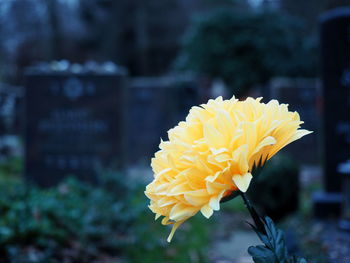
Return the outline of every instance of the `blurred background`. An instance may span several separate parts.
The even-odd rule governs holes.
[[[226,98],[264,97],[263,101],[277,99],[300,113],[305,128],[315,132],[290,146],[267,164],[247,194],[261,212],[270,216],[284,229],[287,245],[291,252],[305,257],[309,262],[332,263],[350,263],[350,2],[346,0],[147,0],[0,0],[0,262],[92,262],[101,263],[124,262],[151,262],[178,263],[186,262],[245,263],[252,262],[246,251],[249,245],[259,244],[257,238],[245,221],[250,219],[239,197],[222,205],[222,209],[209,220],[197,215],[179,229],[170,245],[165,242],[170,229],[161,225],[147,207],[148,201],[143,193],[145,185],[152,180],[150,161],[161,139],[167,140],[167,130],[185,118],[190,107],[219,96]]]

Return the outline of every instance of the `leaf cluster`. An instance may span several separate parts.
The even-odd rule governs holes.
[[[282,230],[278,229],[273,222],[268,216],[263,219],[259,217],[260,225],[263,224],[263,229],[259,229],[259,227],[252,226],[255,231],[264,245],[253,246],[249,247],[248,252],[252,257],[255,263],[308,263],[305,259],[289,255],[286,246]]]
[[[100,252],[117,254],[126,246],[130,244],[134,233],[132,227],[139,214],[145,210],[136,206],[132,209],[128,209],[128,201],[132,197],[128,195],[120,196],[128,187],[118,191],[124,185],[120,182],[115,183],[115,193],[108,191],[106,186],[95,187],[80,182],[75,179],[70,178],[61,183],[57,188],[43,189],[33,186],[29,186],[21,182],[6,181],[0,183],[0,211],[1,215],[0,222],[0,250],[1,258],[6,258],[11,261],[19,258],[22,250],[30,248],[36,251],[40,260],[52,258],[62,259],[65,250],[74,249],[74,255],[68,256],[72,258],[81,257],[82,262],[90,260],[98,256]],[[107,187],[112,187],[110,180]]]

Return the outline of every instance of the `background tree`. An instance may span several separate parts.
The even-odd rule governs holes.
[[[279,75],[288,76],[311,76],[315,74],[315,59],[312,50],[314,46],[306,41],[300,34],[303,24],[297,19],[272,12],[251,12],[239,13],[229,9],[219,9],[211,13],[202,15],[194,21],[185,38],[182,51],[178,59],[177,65],[184,69],[188,69],[216,78],[221,78],[231,89],[234,94],[243,96],[251,86],[265,83],[273,76]]]

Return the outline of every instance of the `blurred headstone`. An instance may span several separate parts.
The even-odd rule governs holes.
[[[350,231],[350,159],[345,162],[338,165],[338,172],[343,175],[343,200],[342,219],[339,223],[339,227],[344,230],[349,231]]]
[[[338,164],[347,160],[350,156],[350,61],[350,8],[339,8],[326,13],[322,18],[321,36],[322,46],[323,82],[323,91],[324,105],[323,112],[324,116],[325,166],[325,183],[326,191],[331,192],[339,192],[341,189],[341,177],[337,170]]]
[[[49,71],[44,67],[40,69],[34,68],[28,71],[26,78],[26,98],[25,164],[25,172],[27,177],[40,185],[47,186],[54,185],[67,175],[74,175],[83,180],[93,182],[98,181],[97,170],[107,166],[114,166],[118,168],[122,168],[125,156],[124,120],[126,107],[125,92],[126,73],[120,69],[110,72],[97,71],[82,72],[74,74],[68,69],[69,65],[62,63],[63,70],[59,69],[60,64],[56,63],[53,70]]]
[[[151,158],[158,149],[160,139],[167,140],[167,131],[176,125],[179,121],[183,121],[188,113],[189,109],[193,106],[198,104],[198,94],[197,83],[193,78],[181,77],[180,76],[174,77],[151,77],[135,78],[131,81],[129,93],[128,114],[129,126],[128,124],[129,146],[129,162],[131,165],[140,164],[149,164]]]
[[[298,78],[294,79],[288,78],[276,78],[271,80],[270,85],[270,93],[272,98],[276,99],[281,103],[289,104],[289,110],[298,112],[302,121],[305,121],[301,128],[314,131],[314,133],[305,137],[297,143],[289,145],[282,151],[285,151],[302,164],[317,164],[320,160],[320,142],[319,134],[321,123],[321,118],[318,105],[321,97],[320,90],[320,84],[318,79],[306,79]],[[304,152],[301,156],[300,152]]]
[[[5,83],[0,83],[0,136],[10,134],[19,135],[21,129],[20,124],[21,120],[20,115],[23,99],[23,87],[9,85]]]
[[[342,177],[337,168],[339,164],[344,162],[349,159],[350,155],[350,62],[350,7],[331,10],[321,17],[321,39],[323,87],[323,133],[324,147],[323,151],[324,157],[324,182],[325,192],[319,193],[317,199],[315,196],[315,213],[327,216],[332,213],[338,215],[341,213],[341,202],[342,198],[341,193]]]

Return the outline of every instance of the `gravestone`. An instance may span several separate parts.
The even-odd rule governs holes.
[[[324,123],[324,136],[325,146],[324,150],[325,178],[325,187],[327,192],[341,192],[341,176],[336,169],[338,165],[350,158],[350,8],[338,8],[327,13],[322,17],[321,38],[322,47],[323,83],[323,91],[324,105],[323,109]]]
[[[337,167],[346,161],[350,158],[350,8],[338,8],[325,13],[321,18],[321,40],[323,89],[323,134],[324,146],[323,150],[324,160],[324,184],[325,192],[317,194],[315,198],[315,213],[326,217],[328,211],[338,215],[341,210],[341,204],[342,176]]]
[[[67,175],[74,175],[83,181],[98,182],[97,173],[99,169],[111,165],[122,168],[124,162],[125,152],[124,113],[126,108],[125,101],[125,72],[107,73],[84,73],[76,74],[65,72],[42,73],[33,71],[28,73],[26,77],[25,111],[26,121],[25,139],[26,143],[25,152],[25,173],[28,178],[38,184],[44,186],[54,185]]]
[[[18,135],[20,131],[21,127],[20,122],[20,115],[21,109],[23,102],[23,87],[9,85],[4,83],[0,83],[0,135],[9,134]]]
[[[149,77],[135,78],[131,80],[128,96],[128,113],[129,155],[129,165],[141,164],[145,164],[149,165],[150,160],[158,149],[160,138],[167,140],[167,131],[174,126],[180,121],[184,120],[188,112],[191,107],[198,104],[198,94],[197,83],[194,79],[178,76],[174,77],[169,76],[165,77]]]

